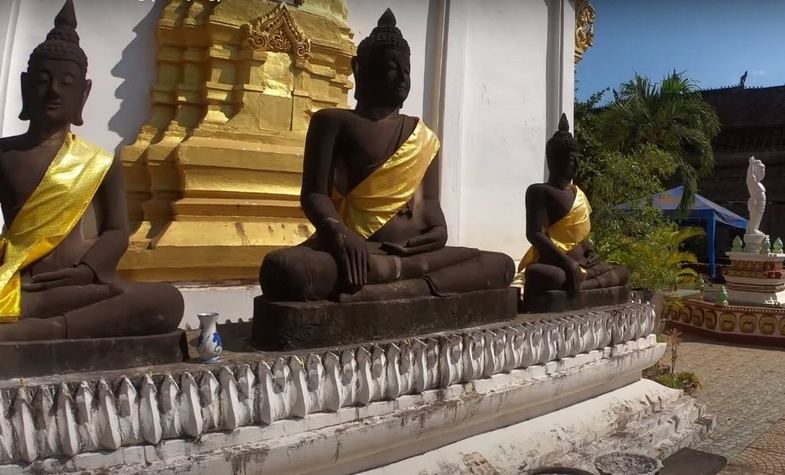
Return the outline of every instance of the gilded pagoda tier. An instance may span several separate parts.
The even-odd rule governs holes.
[[[299,243],[313,231],[299,206],[304,140],[311,114],[324,107],[346,107],[354,44],[346,22],[347,10],[343,0],[311,0],[290,3],[261,0],[169,0],[160,17],[157,32],[157,80],[152,92],[152,113],[133,144],[121,150],[127,181],[130,220],[134,231],[129,250],[120,264],[121,274],[139,280],[197,281],[256,280],[261,259],[270,250]]]

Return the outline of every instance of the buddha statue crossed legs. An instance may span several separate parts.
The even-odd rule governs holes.
[[[579,293],[601,289],[619,288],[618,295],[611,297],[624,299],[628,292],[623,287],[627,282],[630,272],[625,268],[602,262],[589,239],[591,207],[586,196],[573,182],[577,169],[579,152],[577,143],[569,132],[569,124],[563,113],[559,125],[559,129],[545,146],[549,175],[547,183],[530,185],[526,193],[526,218],[527,238],[532,245],[520,262],[518,270],[523,272],[524,284],[524,309],[531,311],[548,311],[561,310],[553,301],[554,295],[565,293],[568,298],[575,298]],[[610,300],[608,304],[621,302]]]
[[[373,301],[506,288],[515,273],[512,260],[504,254],[447,246],[447,228],[438,197],[438,137],[418,118],[401,114],[400,109],[410,90],[410,50],[388,8],[368,38],[361,42],[352,64],[355,77],[357,106],[354,110],[328,109],[318,111],[312,118],[306,139],[301,203],[306,215],[316,228],[315,235],[299,246],[272,252],[263,261],[260,278],[265,298],[271,301],[306,301],[332,299],[346,302]]]
[[[128,246],[128,229],[122,166],[112,155],[72,134],[69,126],[82,124],[82,111],[92,84],[86,79],[87,59],[79,44],[72,0],[67,0],[46,40],[32,52],[27,72],[22,73],[23,109],[20,118],[30,121],[29,130],[22,135],[0,139],[0,203],[7,228],[0,241],[3,259],[0,269],[0,342],[161,334],[175,331],[182,316],[183,302],[180,292],[170,285],[123,282],[115,276],[116,266]]]

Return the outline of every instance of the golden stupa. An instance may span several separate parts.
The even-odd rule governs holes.
[[[139,280],[218,282],[256,280],[262,256],[277,247],[298,244],[313,231],[299,206],[303,145],[310,116],[323,107],[345,107],[350,88],[351,60],[355,50],[351,32],[346,23],[347,9],[344,0],[271,1],[261,0],[169,0],[158,23],[157,80],[152,92],[152,113],[133,144],[122,149],[121,156],[125,169],[132,231],[131,244],[119,267],[124,276]]]

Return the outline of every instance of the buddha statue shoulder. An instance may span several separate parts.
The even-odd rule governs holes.
[[[343,302],[374,301],[398,298],[448,294],[508,287],[514,273],[514,265],[509,257],[503,254],[447,245],[447,228],[438,197],[439,139],[420,118],[404,115],[400,110],[410,91],[410,47],[398,27],[393,13],[388,8],[368,37],[362,40],[352,64],[356,85],[357,104],[354,110],[326,109],[316,112],[310,122],[305,145],[301,206],[316,230],[315,234],[300,246],[274,251],[266,256],[261,266],[260,279],[264,296],[270,301],[309,301],[329,299]]]
[[[582,291],[626,286],[629,274],[626,268],[606,263],[601,260],[589,238],[591,206],[584,192],[573,183],[579,163],[579,147],[569,130],[568,118],[562,114],[558,130],[546,145],[546,156],[549,174],[547,182],[532,185],[525,191],[527,240],[532,244],[517,266],[524,282],[524,310],[550,311],[547,294],[554,291],[565,292],[568,298],[573,298]]]
[[[80,46],[73,0],[67,0],[45,41],[35,48],[29,59],[28,68],[21,76],[23,107],[20,119],[29,121],[29,128],[23,135],[0,138],[0,199],[5,225],[0,245],[2,264],[0,268],[0,341],[20,341],[126,336],[166,333],[176,330],[183,313],[183,300],[178,290],[168,284],[144,284],[121,281],[116,275],[116,266],[127,248],[129,235],[122,166],[111,154],[73,134],[71,125],[82,125],[82,111],[91,89],[91,81],[86,79],[87,58]]]

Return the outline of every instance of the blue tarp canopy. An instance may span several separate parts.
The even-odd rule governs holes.
[[[737,228],[746,229],[747,225],[747,220],[700,195],[696,194],[692,205],[686,217],[682,218],[683,221],[698,221],[705,225],[707,235],[709,264],[712,278],[716,278],[716,249],[715,236],[717,223],[723,224]],[[684,186],[680,186],[654,195],[652,199],[653,206],[664,211],[666,215],[677,216],[678,209],[684,190]]]
[[[696,194],[694,202],[690,208],[688,218],[709,219],[734,227],[746,230],[747,220],[700,195]],[[653,206],[666,212],[666,214],[675,214],[682,197],[684,190],[683,186],[679,186],[672,189],[654,195],[652,202]]]

